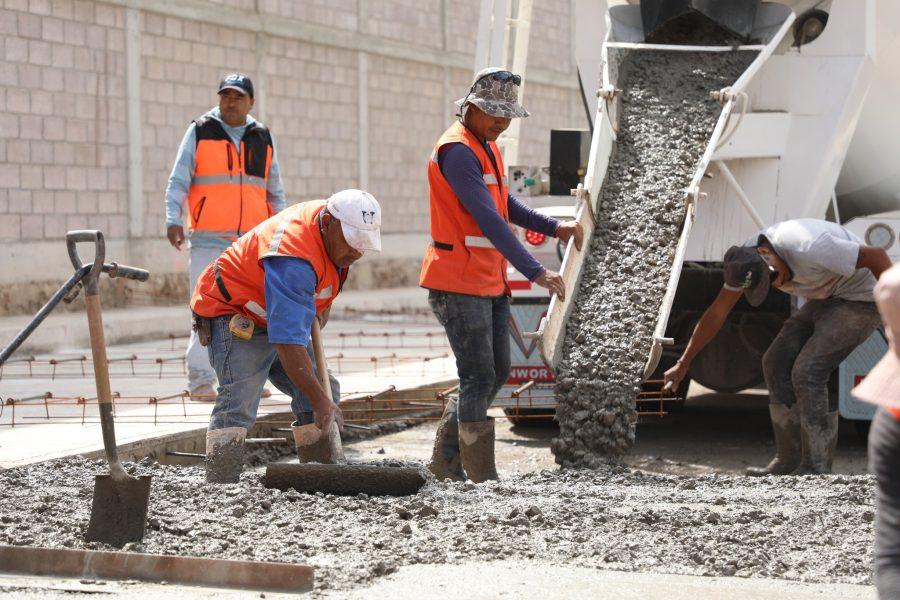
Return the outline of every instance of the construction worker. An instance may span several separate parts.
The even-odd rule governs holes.
[[[189,285],[192,294],[201,272],[224,250],[240,236],[285,207],[285,197],[272,137],[268,129],[249,115],[254,103],[254,89],[251,79],[242,73],[231,73],[221,80],[218,91],[219,105],[189,124],[179,149],[166,189],[166,216],[167,236],[171,245],[181,252],[186,240],[182,214],[186,204],[188,217],[189,261]],[[192,332],[185,357],[188,369],[189,389],[193,400],[214,401],[216,376],[205,351],[198,343],[196,333]]]
[[[456,359],[460,384],[458,402],[449,401],[439,424],[429,468],[437,477],[478,482],[497,478],[494,453],[494,422],[486,413],[495,396],[509,376],[510,362],[508,330],[509,310],[509,290],[506,279],[507,260],[533,282],[564,298],[565,288],[560,274],[545,269],[528,253],[509,228],[511,223],[566,241],[573,236],[579,249],[583,234],[575,221],[561,223],[533,210],[508,193],[506,173],[496,140],[514,118],[527,117],[529,113],[517,102],[520,77],[498,67],[480,70],[467,94],[455,104],[461,109],[458,118],[437,141],[428,166],[431,242],[426,251],[419,284],[429,290],[429,302],[439,322],[444,326]]]
[[[350,265],[367,253],[380,251],[381,210],[375,198],[367,192],[352,189],[338,192],[328,199],[297,204],[262,222],[225,250],[201,274],[191,300],[200,342],[205,346],[220,383],[207,434],[207,464],[215,469],[216,448],[242,442],[255,420],[262,388],[267,378],[293,401],[295,439],[298,426],[315,422],[322,431],[328,431],[334,419],[342,426],[342,413],[316,379],[314,356],[307,350],[314,316],[323,324],[347,276]],[[340,398],[336,380],[332,378],[332,398]]]
[[[724,285],[717,298],[700,319],[681,357],[664,375],[665,381],[677,387],[687,374],[692,360],[716,335],[732,308],[743,294],[750,306],[757,306],[767,298],[770,286],[802,299],[802,305],[785,323],[763,357],[763,369],[770,396],[769,410],[775,438],[776,456],[765,468],[748,468],[748,475],[830,473],[838,432],[837,404],[829,396],[827,385],[830,375],[855,348],[869,337],[880,322],[872,293],[877,278],[892,265],[884,249],[863,244],[859,238],[840,225],[816,219],[800,219],[781,222],[761,231],[743,246],[732,246],[724,256]]]
[[[877,499],[875,529],[875,578],[879,596],[883,600],[900,599],[900,265],[893,267],[883,274],[875,288],[874,295],[884,326],[889,345],[887,353],[854,390],[853,394],[862,400],[877,405],[879,409],[872,422],[868,443],[869,471],[875,475],[877,483]]]

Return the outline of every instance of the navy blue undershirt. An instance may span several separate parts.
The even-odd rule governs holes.
[[[515,268],[532,282],[546,270],[528,251],[511,231],[503,218],[498,212],[485,182],[480,161],[468,147],[461,143],[452,143],[441,147],[438,154],[438,163],[442,173],[465,209],[470,213],[482,232],[510,263]],[[559,221],[532,209],[512,195],[508,195],[508,208],[511,223],[554,238]],[[484,147],[489,156],[494,157],[489,145],[485,143]]]

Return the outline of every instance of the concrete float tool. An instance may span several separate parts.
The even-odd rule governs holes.
[[[105,263],[105,241],[102,233],[97,230],[78,230],[68,232],[66,236],[67,252],[76,271],[0,353],[0,367],[12,355],[58,304],[61,300],[67,303],[74,301],[82,287],[84,289],[103,441],[111,474],[96,476],[90,522],[84,538],[88,541],[97,541],[119,547],[131,541],[140,541],[144,536],[150,489],[150,477],[133,477],[125,471],[117,455],[108,368],[99,295],[99,277],[102,272],[113,278],[120,277],[142,282],[149,278],[149,271],[114,263]],[[77,242],[93,242],[95,247],[94,261],[90,264],[83,264],[77,252]]]
[[[296,441],[299,464],[281,463],[272,463],[267,466],[264,483],[267,488],[292,489],[307,493],[319,492],[337,495],[354,495],[358,494],[403,496],[415,494],[426,482],[424,471],[413,467],[396,467],[366,464],[346,464],[337,424],[333,422],[325,433],[315,424],[291,427]],[[312,343],[315,354],[319,380],[329,400],[333,401],[331,387],[318,319],[313,319],[312,332]]]

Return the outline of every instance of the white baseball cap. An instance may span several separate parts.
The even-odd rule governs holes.
[[[356,189],[348,189],[336,193],[327,200],[326,209],[330,214],[340,221],[345,239],[349,245],[356,250],[364,253],[381,251],[380,229],[381,223],[381,210],[378,202],[370,193]]]

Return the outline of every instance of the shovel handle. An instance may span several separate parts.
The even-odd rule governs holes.
[[[90,295],[86,292],[85,297],[87,312],[95,381],[101,422],[101,428],[104,447],[110,469],[110,474],[114,480],[120,480],[128,477],[121,464],[117,451],[108,366],[99,293]]]
[[[92,267],[83,280],[85,296],[96,296],[99,292],[98,280],[103,268],[105,257],[105,241],[102,233],[98,230],[73,230],[66,233],[66,242],[68,254],[73,265],[76,270],[81,269],[84,264],[78,254],[77,247],[77,242],[93,242],[95,246],[95,253]]]
[[[329,401],[333,402],[333,398],[324,350],[322,342],[321,330],[317,316],[312,319],[312,327],[311,336],[316,362],[316,368],[320,382],[324,390]]]

